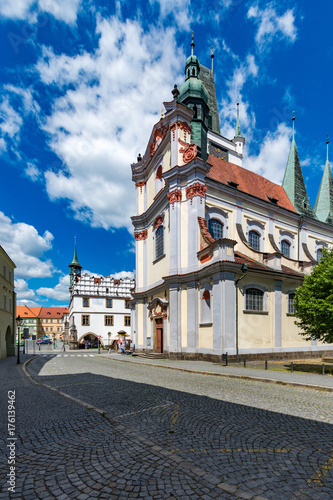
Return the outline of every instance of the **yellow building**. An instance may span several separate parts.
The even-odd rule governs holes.
[[[137,213],[132,219],[136,243],[136,289],[134,295],[133,335],[137,350],[161,352],[176,357],[218,360],[222,354],[246,356],[303,356],[330,349],[314,341],[305,341],[294,324],[293,307],[294,292],[319,259],[323,247],[331,247],[333,240],[333,181],[328,159],[315,207],[310,206],[301,170],[294,133],[282,187],[242,167],[245,138],[241,134],[238,110],[235,137],[228,139],[220,135],[220,130],[213,71],[201,65],[194,53],[192,40],[192,52],[186,61],[184,85],[173,90],[173,101],[164,103],[166,113],[154,127],[145,154],[131,167],[137,195]]]
[[[14,290],[14,270],[16,267],[14,263],[7,254],[4,249],[0,245],[0,358],[15,354],[15,346],[16,342],[15,335],[16,328],[15,319],[16,297]]]

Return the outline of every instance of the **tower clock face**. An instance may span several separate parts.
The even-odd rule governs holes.
[[[211,154],[217,157],[225,160],[228,161],[228,151],[224,149],[219,146],[210,143],[210,154]]]

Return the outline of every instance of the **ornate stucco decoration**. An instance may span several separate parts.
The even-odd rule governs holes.
[[[140,232],[135,232],[134,234],[135,240],[142,240],[146,239],[148,235],[148,232],[149,231],[145,230]]]
[[[184,137],[186,141],[186,136],[187,132],[189,135],[191,132],[191,128],[189,124],[185,122],[176,122],[170,125],[170,131],[172,132],[173,136],[173,142],[175,139],[175,132],[177,128],[184,131]]]
[[[148,180],[145,180],[143,181],[138,182],[134,185],[139,188],[140,188],[140,194],[142,194],[142,188],[146,185],[147,181]]]
[[[186,188],[186,194],[188,199],[191,199],[191,203],[192,205],[193,197],[199,195],[200,197],[200,203],[202,203],[202,198],[204,198],[207,190],[207,187],[204,185],[199,183],[195,183],[197,184],[194,184],[188,188]]]
[[[180,153],[183,153],[183,161],[184,163],[188,163],[194,159],[197,155],[197,148],[196,144],[192,143],[189,144],[183,141],[179,138],[178,141],[181,145],[182,146],[179,150]]]
[[[150,318],[152,322],[154,318],[159,317],[167,318],[167,308],[168,302],[166,299],[160,298],[155,298],[149,302],[148,306]]]
[[[150,146],[150,157],[152,157],[157,149],[159,145],[162,141],[165,135],[167,128],[164,126],[163,126],[160,128],[155,129],[153,137],[153,140]]]
[[[174,203],[180,201],[181,201],[182,195],[182,194],[181,190],[175,190],[167,194],[167,198],[169,199],[169,203],[172,204],[172,208],[174,209]]]
[[[160,226],[163,224],[164,220],[163,216],[159,216],[155,219],[154,226],[155,230]]]

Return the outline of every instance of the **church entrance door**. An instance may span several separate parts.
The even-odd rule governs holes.
[[[158,318],[155,320],[156,328],[156,352],[161,353],[163,352],[163,318]]]

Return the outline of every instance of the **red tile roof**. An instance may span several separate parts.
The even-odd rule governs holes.
[[[235,262],[239,264],[247,264],[249,268],[263,270],[263,269],[268,270],[273,270],[272,268],[261,263],[260,263],[253,259],[239,252],[235,252],[234,254]],[[289,274],[300,277],[304,276],[304,274],[300,272],[298,272],[286,266],[282,265],[281,266],[282,272],[285,274]]]
[[[238,185],[237,189],[244,192],[269,202],[268,196],[277,200],[277,205],[294,212],[296,211],[289,199],[282,186],[278,185],[259,175],[251,171],[209,154],[207,162],[212,165],[207,177],[228,185],[228,180]]]
[[[38,317],[41,307],[29,307],[25,305],[26,306],[17,306],[16,309],[17,316],[26,317]]]
[[[40,318],[61,318],[64,314],[68,313],[68,309],[63,307],[41,307],[41,309],[39,315]]]

